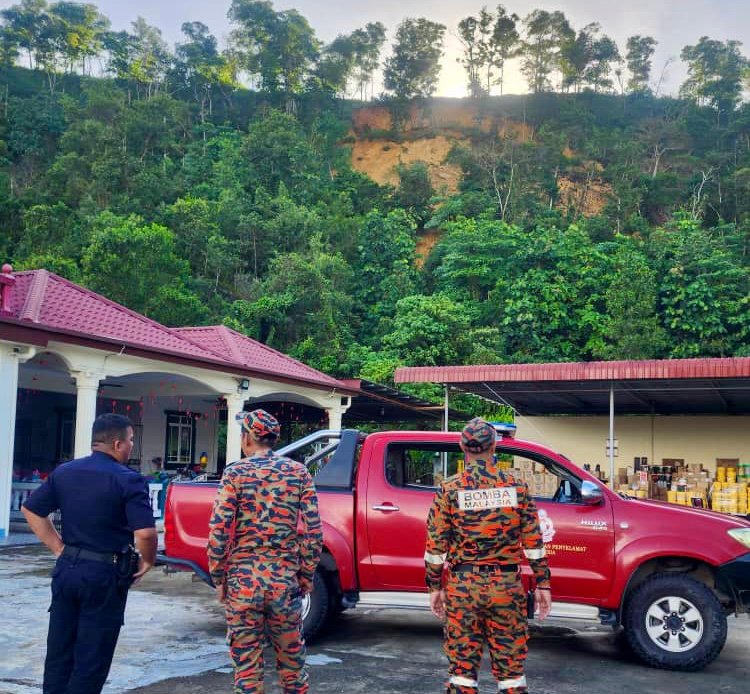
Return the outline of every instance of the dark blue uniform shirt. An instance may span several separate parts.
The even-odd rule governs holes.
[[[62,540],[65,545],[100,552],[121,552],[134,541],[133,530],[155,527],[153,513],[149,500],[147,485],[142,476],[126,467],[107,454],[96,451],[89,456],[68,462],[55,469],[44,483],[29,496],[23,506],[42,518],[59,509],[62,515]]]

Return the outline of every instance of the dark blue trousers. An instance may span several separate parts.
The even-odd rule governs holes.
[[[123,620],[128,588],[120,586],[114,565],[102,562],[61,557],[57,561],[52,576],[52,597],[43,686],[43,694],[100,694],[107,677]]]

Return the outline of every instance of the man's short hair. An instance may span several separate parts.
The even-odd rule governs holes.
[[[127,436],[127,429],[134,427],[131,421],[127,416],[111,413],[99,415],[95,420],[92,429],[92,443],[111,444],[116,440],[126,440]]]

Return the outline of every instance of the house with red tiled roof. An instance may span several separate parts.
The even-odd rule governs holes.
[[[237,412],[260,405],[279,415],[283,428],[290,432],[302,411],[315,413],[321,426],[337,429],[355,391],[348,385],[226,327],[169,328],[46,270],[15,272],[6,264],[0,274],[0,538],[8,533],[10,518],[19,510],[25,496],[60,462],[89,453],[92,421],[103,411],[128,415],[135,425],[136,444],[130,465],[146,474],[160,471],[173,472],[200,465],[205,472],[219,472],[226,460],[240,456],[238,426],[232,426]]]

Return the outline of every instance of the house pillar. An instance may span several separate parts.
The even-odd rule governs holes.
[[[344,398],[340,398],[340,402],[333,406],[324,408],[328,416],[328,429],[338,431],[342,429],[342,417],[349,407],[351,403],[351,397],[346,397]]]
[[[16,412],[18,380],[19,364],[33,357],[36,351],[33,347],[24,348],[0,342],[0,538],[7,536],[9,532],[12,474],[14,455]]]
[[[77,397],[74,454],[75,458],[85,457],[90,454],[92,429],[96,414],[97,397],[101,374],[85,372],[72,372],[76,382]]]
[[[245,402],[245,395],[229,394],[224,394],[227,405],[227,429],[226,452],[226,465],[238,460],[242,457],[241,442],[241,428],[236,419],[236,415],[243,411]]]

